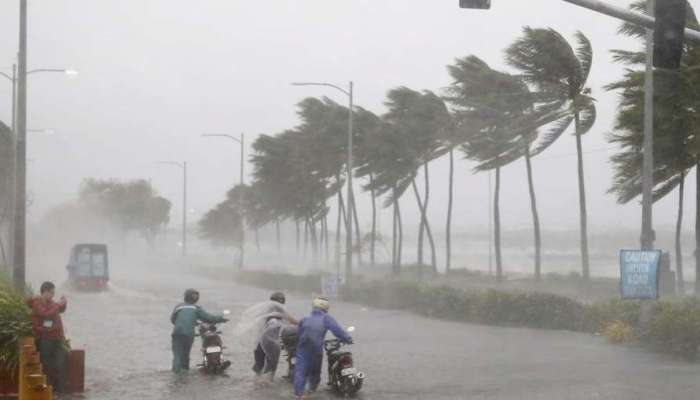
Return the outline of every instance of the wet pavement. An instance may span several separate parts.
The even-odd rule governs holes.
[[[356,305],[333,302],[331,312],[341,324],[356,326],[354,352],[357,365],[368,375],[359,399],[504,399],[563,400],[568,399],[665,400],[698,398],[700,391],[700,365],[670,359],[636,348],[609,345],[600,337],[578,333],[492,327],[433,320],[398,311],[369,309]],[[279,378],[271,387],[256,389],[251,369],[252,349],[244,348],[232,335],[237,316],[248,306],[266,299],[269,292],[228,282],[167,272],[158,272],[144,268],[130,272],[114,270],[111,290],[103,293],[76,293],[64,287],[58,291],[68,294],[70,304],[64,320],[73,347],[86,349],[87,393],[68,399],[122,400],[127,399],[154,400],[292,399],[291,384]],[[224,326],[223,337],[232,366],[227,376],[206,376],[195,370],[178,378],[169,371],[171,359],[169,314],[186,287],[197,287],[202,294],[200,304],[210,311],[232,310],[232,322]],[[309,298],[289,295],[289,309],[296,315],[308,312]],[[312,397],[319,400],[336,398],[331,392],[321,391]],[[193,364],[198,361],[198,341],[192,351]]]

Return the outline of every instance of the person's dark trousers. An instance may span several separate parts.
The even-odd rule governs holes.
[[[265,361],[266,357],[264,352],[260,343],[259,342],[254,352],[254,365],[252,369],[257,375],[261,374],[263,369],[265,365]]]
[[[183,335],[174,335],[172,337],[172,345],[173,359],[172,370],[175,372],[179,372],[185,370],[189,370],[190,356],[191,349],[194,341],[194,337]]]
[[[63,346],[63,340],[59,339],[38,339],[36,342],[43,370],[47,377],[48,382],[56,392],[60,393],[64,391],[64,384],[66,376],[65,363],[65,352]]]
[[[273,341],[269,341],[263,338],[261,345],[264,351],[265,357],[265,367],[262,373],[265,374],[271,373],[273,374],[276,372],[280,356],[281,350],[279,343]]]

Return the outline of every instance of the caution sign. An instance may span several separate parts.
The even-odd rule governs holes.
[[[620,250],[620,285],[621,297],[624,299],[657,299],[659,295],[659,263],[662,251],[658,250]]]

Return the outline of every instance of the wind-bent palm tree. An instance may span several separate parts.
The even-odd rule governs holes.
[[[411,184],[413,178],[410,171],[415,171],[415,161],[405,155],[411,151],[409,142],[401,132],[394,126],[386,121],[382,121],[375,131],[367,136],[361,160],[357,170],[358,176],[367,176],[372,173],[373,179],[362,187],[367,191],[374,191],[376,197],[386,196],[384,207],[393,206],[392,241],[392,272],[396,275],[400,274],[402,261],[403,234],[400,204],[400,198]]]
[[[696,112],[700,107],[700,98],[696,95],[700,89],[700,79],[688,68],[700,64],[700,47],[688,42],[684,48],[681,68],[678,74],[656,69],[654,78],[656,88],[654,109],[655,119],[654,144],[654,202],[678,188],[678,212],[676,220],[675,254],[678,290],[683,294],[685,290],[684,273],[682,260],[681,235],[683,216],[683,201],[686,176],[693,167],[700,170],[692,145],[698,126]],[[641,178],[643,130],[645,53],[641,51],[613,50],[614,61],[630,66],[622,79],[607,86],[607,90],[620,92],[620,101],[614,133],[609,138],[610,142],[620,146],[620,151],[611,158],[615,171],[613,184],[609,192],[615,193],[619,203],[627,203],[641,194]],[[632,24],[622,24],[620,33],[643,40],[646,31]],[[687,27],[698,27],[698,21],[692,7],[688,4]],[[636,2],[631,7],[637,11],[646,13],[646,2]],[[700,261],[695,265],[700,273]]]
[[[535,275],[538,280],[541,274],[541,246],[539,220],[537,211],[532,169],[530,164],[531,148],[535,142],[538,127],[545,125],[559,116],[549,104],[538,104],[536,94],[531,92],[526,84],[520,77],[493,70],[483,61],[475,56],[469,56],[458,60],[447,68],[453,80],[452,84],[447,90],[448,95],[446,99],[451,103],[455,111],[456,127],[459,136],[467,137],[462,147],[467,157],[478,162],[477,171],[496,169],[496,183],[494,201],[495,245],[497,277],[502,278],[503,271],[500,240],[500,169],[521,157],[525,158],[527,175],[529,184],[535,241]]]
[[[401,87],[388,91],[386,105],[389,111],[382,117],[402,135],[407,143],[406,152],[403,156],[414,167],[405,171],[411,179],[411,185],[421,213],[421,222],[418,237],[424,228],[430,245],[431,255],[431,264],[433,273],[437,273],[437,267],[435,243],[427,214],[430,190],[430,183],[428,169],[428,163],[435,158],[440,138],[451,125],[451,117],[442,99],[430,91],[419,92],[405,87]],[[422,200],[418,191],[415,178],[421,165],[423,167],[425,182],[425,194]],[[418,261],[421,266],[422,244],[419,239],[418,247],[419,251]]]
[[[538,100],[548,103],[550,107],[560,109],[563,113],[544,136],[542,141],[534,149],[533,154],[540,153],[558,139],[573,122],[575,126],[575,137],[576,141],[580,219],[580,243],[583,279],[590,280],[590,273],[587,226],[587,217],[583,157],[581,137],[591,129],[596,119],[596,108],[594,102],[586,85],[592,65],[592,48],[588,39],[580,32],[576,33],[576,49],[559,33],[551,29],[534,29],[526,26],[522,36],[506,50],[506,62],[520,72],[525,80],[536,88]]]

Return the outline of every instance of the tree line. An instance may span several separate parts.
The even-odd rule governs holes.
[[[434,274],[438,271],[434,231],[438,227],[426,216],[431,194],[430,164],[439,158],[448,157],[450,162],[447,208],[444,229],[446,233],[446,271],[451,270],[454,177],[454,159],[460,156],[476,162],[475,172],[495,171],[494,220],[497,277],[503,278],[500,234],[500,170],[518,160],[524,159],[530,195],[535,252],[534,271],[536,279],[541,279],[541,247],[540,228],[531,159],[542,153],[572,127],[577,140],[581,219],[582,274],[587,280],[589,276],[584,180],[581,136],[591,129],[596,119],[595,103],[586,85],[592,62],[591,44],[583,34],[577,32],[573,46],[555,30],[528,28],[504,53],[506,63],[514,69],[513,73],[497,70],[475,55],[458,58],[447,69],[452,83],[439,92],[400,87],[389,90],[385,101],[386,113],[379,115],[361,107],[354,107],[354,174],[372,205],[372,222],[370,232],[362,236],[356,214],[349,222],[341,189],[345,183],[348,108],[326,98],[306,98],[298,104],[299,125],[275,135],[262,135],[253,143],[253,182],[249,185],[235,187],[226,198],[200,221],[201,235],[215,244],[237,244],[242,219],[252,229],[289,220],[310,237],[313,259],[329,255],[329,210],[334,202],[339,210],[335,224],[335,262],[340,262],[340,233],[344,224],[354,224],[358,257],[362,258],[365,245],[372,265],[376,262],[377,207],[391,208],[393,216],[391,241],[392,271],[398,275],[404,262],[403,246],[404,228],[401,209],[401,201],[415,201],[421,214],[418,230],[418,265],[428,265]],[[421,174],[423,179],[421,192],[417,181]]]
[[[331,204],[337,203],[335,262],[340,263],[340,233],[344,224],[354,223],[358,247],[367,246],[371,265],[376,261],[376,207],[392,208],[392,272],[399,274],[403,261],[403,227],[400,201],[415,201],[421,213],[417,261],[437,273],[434,221],[429,221],[426,213],[431,193],[429,166],[442,156],[449,158],[448,201],[444,225],[446,245],[445,271],[451,270],[454,170],[456,155],[475,162],[474,172],[493,171],[496,179],[493,206],[496,275],[503,278],[500,211],[501,169],[523,158],[532,216],[535,279],[541,279],[542,242],[532,161],[568,132],[575,137],[579,207],[581,276],[590,280],[585,176],[582,137],[593,128],[598,113],[588,82],[593,60],[592,43],[579,31],[570,42],[554,29],[528,28],[504,52],[504,60],[512,71],[499,71],[474,54],[459,58],[446,67],[452,83],[439,92],[397,87],[387,93],[385,114],[377,115],[361,107],[354,107],[356,159],[353,172],[372,205],[371,231],[362,237],[357,220],[347,221],[343,197],[348,109],[327,98],[306,98],[298,104],[299,125],[276,135],[261,135],[253,145],[253,183],[237,187],[199,223],[202,236],[217,244],[236,244],[242,215],[251,229],[288,220],[296,223],[298,244],[301,226],[312,243],[313,254],[328,254],[328,215]],[[700,169],[697,135],[700,83],[700,49],[692,43],[686,43],[680,72],[655,70],[655,100],[654,200],[660,199],[677,189],[679,193],[675,254],[679,287],[683,289],[684,279],[680,242],[685,178],[692,168]],[[607,140],[620,150],[610,158],[615,175],[609,191],[623,204],[641,196],[641,170],[643,137],[644,29],[625,23],[620,27],[620,34],[640,39],[640,51],[613,50],[613,61],[627,65],[624,75],[604,88],[620,94],[615,126]],[[696,201],[696,249],[700,247],[700,176],[699,172]],[[689,4],[688,27],[698,27],[698,20]],[[644,0],[631,5],[636,11],[646,12]],[[696,276],[700,276],[700,252],[696,252]],[[422,192],[418,190],[419,171],[424,179]],[[424,241],[430,250],[427,258],[424,253]],[[246,196],[232,195],[236,191],[244,191]],[[352,249],[362,257],[362,248]],[[696,280],[696,291],[700,291],[700,281]]]

